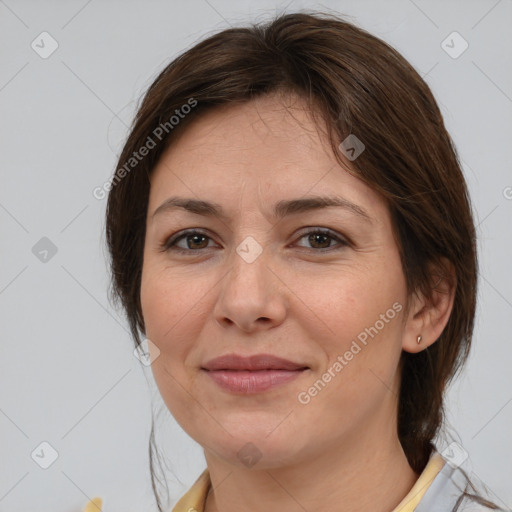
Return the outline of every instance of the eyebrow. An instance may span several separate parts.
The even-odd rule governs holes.
[[[281,200],[274,205],[272,212],[273,217],[279,219],[292,215],[325,208],[330,207],[336,207],[346,209],[372,225],[372,219],[368,213],[360,206],[344,198],[335,196],[311,196],[311,197],[289,200]],[[222,207],[218,203],[199,200],[193,198],[171,197],[163,202],[153,213],[151,217],[153,218],[159,214],[176,209],[182,209],[198,215],[216,217],[223,220],[228,220],[228,216],[223,211]]]

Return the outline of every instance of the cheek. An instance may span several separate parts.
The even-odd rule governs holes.
[[[188,424],[190,412],[190,396],[187,390],[191,389],[190,375],[186,372],[186,362],[191,350],[190,340],[194,338],[194,333],[197,328],[199,311],[201,305],[195,292],[191,288],[182,286],[179,278],[170,277],[172,272],[148,268],[144,268],[141,283],[141,304],[146,330],[146,337],[158,347],[159,355],[152,363],[151,367],[154,378],[164,402],[169,410],[180,424]]]
[[[142,312],[146,329],[146,334],[149,339],[154,339],[155,342],[161,341],[162,335],[174,324],[173,317],[179,313],[169,289],[165,281],[154,276],[143,273],[143,277],[141,283],[141,302]]]
[[[320,372],[331,369],[331,373],[345,376],[334,380],[338,382],[343,381],[342,387],[348,386],[354,395],[359,395],[378,378],[388,383],[393,379],[401,352],[402,316],[405,296],[403,280],[399,269],[392,273],[387,265],[373,265],[369,271],[344,275],[343,279],[335,280],[328,290],[323,290],[322,297],[313,298],[318,319],[316,323],[326,335],[316,338],[326,355],[325,368],[319,368]],[[333,368],[335,361],[339,363]]]
[[[183,331],[190,327],[190,319],[198,314],[195,308],[199,308],[197,296],[194,292],[180,285],[179,280],[172,278],[170,273],[165,271],[158,271],[149,267],[143,270],[141,284],[141,301],[142,311],[146,328],[146,336],[155,343],[163,354],[180,352],[183,348]]]
[[[197,341],[200,339],[212,307],[211,300],[215,282],[205,278],[197,278],[182,271],[180,272],[161,265],[149,266],[143,272],[141,283],[141,304],[146,330],[146,337],[154,343],[160,351],[159,357],[152,366],[155,378],[166,380],[166,390],[169,386],[174,387],[171,376],[164,374],[167,372],[177,379],[181,385],[190,388],[200,356]]]
[[[335,344],[342,340],[346,341],[355,337],[366,328],[371,326],[379,319],[379,315],[386,312],[397,298],[394,288],[387,282],[378,283],[375,272],[361,272],[344,273],[343,277],[334,276],[329,282],[328,286],[309,293],[307,306],[317,314],[317,323],[323,324],[331,340]],[[303,290],[305,295],[307,290]]]

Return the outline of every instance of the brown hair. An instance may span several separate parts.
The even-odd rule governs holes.
[[[447,384],[466,360],[472,339],[477,290],[477,260],[474,225],[468,193],[456,150],[444,124],[441,113],[428,86],[411,65],[394,49],[378,38],[332,14],[303,12],[280,15],[268,23],[224,30],[203,40],[172,61],[156,78],[145,94],[118,162],[118,172],[149,139],[160,141],[136,165],[112,186],[108,197],[106,232],[111,259],[112,291],[124,308],[135,343],[140,344],[140,332],[145,333],[140,300],[140,290],[146,218],[150,185],[149,176],[163,152],[189,123],[207,110],[219,105],[246,102],[258,96],[281,91],[295,93],[306,99],[313,115],[326,124],[332,151],[341,164],[347,166],[337,146],[351,133],[364,143],[366,149],[352,163],[352,173],[381,195],[388,204],[409,294],[420,291],[429,298],[436,280],[432,275],[451,277],[443,261],[448,261],[453,267],[456,278],[456,289],[452,313],[442,334],[434,344],[417,354],[402,352],[398,423],[398,435],[410,465],[417,474],[423,470],[434,448],[433,441],[443,421],[443,393]],[[178,110],[185,113],[173,127],[169,121]],[[193,108],[181,110],[184,105],[192,105],[191,99],[195,102]]]

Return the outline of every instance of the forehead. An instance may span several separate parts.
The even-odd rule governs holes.
[[[232,174],[238,172],[243,173],[243,167],[252,169],[258,166],[258,175],[263,175],[266,169],[270,175],[275,165],[268,165],[264,167],[260,164],[266,161],[273,161],[280,165],[287,162],[295,167],[303,160],[317,162],[321,153],[326,153],[325,141],[320,141],[319,127],[313,123],[302,99],[293,95],[285,96],[276,94],[262,97],[240,104],[229,104],[214,108],[202,114],[187,127],[171,145],[162,158],[175,164],[185,164],[190,171],[199,165],[201,169],[205,158],[210,167],[219,163],[230,162]],[[253,165],[256,154],[258,158],[257,165]],[[329,159],[328,154],[324,154],[324,160]]]
[[[287,198],[296,198],[312,194],[325,195],[340,195],[353,202],[364,204],[375,212],[378,218],[383,212],[384,205],[381,198],[363,182],[347,172],[348,164],[343,168],[334,157],[323,125],[318,125],[313,121],[304,101],[296,96],[270,95],[241,104],[229,104],[206,112],[191,123],[168,148],[151,174],[150,203],[147,208],[152,211],[169,196],[181,195],[239,206],[251,204],[251,195],[272,203]]]

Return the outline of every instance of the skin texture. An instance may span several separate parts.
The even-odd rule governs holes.
[[[408,318],[403,317],[408,294],[387,206],[378,194],[338,165],[331,152],[323,129],[315,126],[299,97],[269,95],[242,105],[222,107],[195,120],[163,155],[152,174],[141,288],[141,299],[147,338],[161,350],[151,367],[165,404],[183,429],[203,447],[213,486],[206,503],[206,512],[336,510],[391,511],[411,488],[418,476],[409,466],[396,434],[396,414],[400,376],[398,363],[402,350],[418,352],[437,340],[447,322],[453,301],[453,289],[437,295],[431,303],[413,294]],[[199,367],[214,357],[231,353],[246,355],[269,353],[310,367],[295,380],[265,392],[239,396],[220,389]],[[271,216],[271,208],[277,201],[316,195],[340,196],[363,208],[371,218],[371,223],[344,208],[330,207],[278,219]],[[177,209],[151,216],[158,206],[172,195],[221,203],[227,218],[208,217]],[[380,328],[340,371],[332,371],[334,363],[349,350],[357,336],[398,304],[404,307]],[[203,231],[208,238],[183,238],[177,243],[187,254],[160,248],[171,236],[190,227]],[[335,375],[306,405],[298,400],[299,393],[308,390],[329,368]],[[235,249],[250,235],[264,251],[250,264]],[[252,443],[261,459],[250,468],[236,454],[247,443]],[[306,229],[329,228],[345,245],[333,238],[309,237]]]

